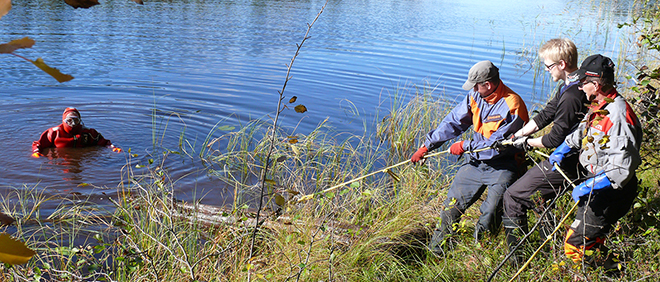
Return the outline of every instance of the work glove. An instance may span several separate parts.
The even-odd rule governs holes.
[[[462,155],[465,151],[463,148],[464,141],[459,141],[454,143],[450,146],[449,151],[450,153],[456,155]]]
[[[35,158],[39,158],[40,157],[44,155],[39,152],[34,152],[31,156]]]
[[[576,150],[568,146],[566,142],[564,142],[559,146],[557,147],[549,157],[549,161],[553,166],[552,170],[555,171],[556,169],[554,165],[557,164],[557,166],[561,166],[563,160],[566,156],[568,154]]]
[[[428,151],[428,149],[424,146],[422,146],[412,155],[411,160],[412,163],[416,163],[424,159],[424,157]]]
[[[582,196],[587,195],[593,190],[607,189],[613,187],[609,179],[604,172],[600,172],[600,173],[593,177],[583,182],[574,188],[573,193],[572,191],[572,196],[575,202],[578,202]]]
[[[114,145],[109,146],[111,147],[113,152],[117,152],[118,153],[122,152],[122,149],[114,146]]]
[[[531,149],[532,148],[527,142],[529,138],[528,136],[519,136],[521,137],[516,137],[512,139],[512,141],[511,145],[516,148],[522,150],[527,151]]]

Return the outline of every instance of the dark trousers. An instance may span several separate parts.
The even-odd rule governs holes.
[[[442,217],[442,225],[446,228],[450,230],[452,225],[460,220],[460,215],[464,213],[471,205],[477,201],[484,192],[488,189],[487,196],[480,208],[481,214],[476,229],[481,230],[487,230],[496,234],[501,223],[502,209],[502,196],[509,185],[510,185],[517,179],[517,166],[515,160],[511,159],[495,160],[486,161],[470,160],[459,168],[448,191],[447,197],[443,204],[445,208]]]
[[[547,200],[553,198],[569,183],[558,170],[552,170],[552,165],[547,159],[530,169],[506,190],[503,196],[504,216],[510,218],[526,218],[527,210],[535,208],[538,204],[542,204]],[[562,165],[562,171],[572,180],[576,179],[578,175],[578,155],[576,154],[566,158]],[[535,194],[539,194],[539,198],[540,202],[534,202]]]
[[[564,247],[566,255],[574,261],[577,262],[581,261],[585,250],[597,248],[604,243],[606,237],[615,223],[629,211],[637,194],[637,179],[634,175],[623,188],[617,189],[610,188],[599,190],[594,190],[589,197],[584,196],[579,203],[575,219],[568,231],[565,241]]]

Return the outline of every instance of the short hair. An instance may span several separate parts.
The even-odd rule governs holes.
[[[539,49],[539,57],[543,59],[548,59],[558,63],[561,59],[566,63],[569,68],[578,68],[578,53],[576,45],[569,39],[561,38],[556,38],[548,41]]]

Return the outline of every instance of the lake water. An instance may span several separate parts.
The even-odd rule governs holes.
[[[76,78],[61,84],[21,58],[5,54],[0,56],[0,156],[0,195],[5,196],[15,189],[39,191],[47,195],[79,196],[101,204],[124,180],[129,167],[139,174],[136,165],[147,165],[151,154],[158,155],[164,149],[179,150],[180,137],[184,137],[186,151],[195,156],[214,125],[238,127],[251,119],[267,119],[273,116],[289,63],[307,28],[325,2],[317,0],[230,0],[145,1],[145,6],[126,0],[102,0],[100,5],[87,9],[74,9],[60,1],[13,0],[13,10],[0,20],[0,44],[27,36],[37,41],[33,47],[15,52],[33,60],[41,56],[48,65]],[[481,60],[491,60],[499,67],[505,83],[524,97],[529,107],[545,101],[554,85],[540,69],[535,50],[545,41],[559,36],[573,38],[581,52],[581,58],[596,52],[617,58],[621,42],[631,37],[615,25],[627,20],[630,1],[613,1],[457,0],[330,0],[295,62],[285,94],[287,98],[294,96],[310,110],[303,115],[286,110],[280,122],[283,126],[297,127],[296,132],[306,134],[326,118],[338,132],[360,132],[365,121],[370,124],[378,109],[387,110],[391,92],[409,92],[417,86],[429,85],[450,100],[458,99],[467,93],[461,87],[471,66]],[[134,158],[102,148],[51,151],[48,157],[31,158],[31,144],[45,130],[59,123],[63,109],[70,106],[79,108],[86,126],[96,129],[118,146],[139,155]],[[203,202],[213,204],[223,203],[230,192],[206,173],[200,160],[182,155],[169,155],[165,167],[176,183],[177,197],[186,200],[204,197]],[[220,130],[211,134],[213,139],[227,132]]]

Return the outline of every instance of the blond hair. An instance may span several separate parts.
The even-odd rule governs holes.
[[[578,66],[578,53],[577,48],[571,40],[562,38],[557,38],[547,41],[539,50],[539,57],[542,59],[546,59],[550,60],[554,62],[558,62],[562,59],[566,64],[568,69],[577,68]]]

